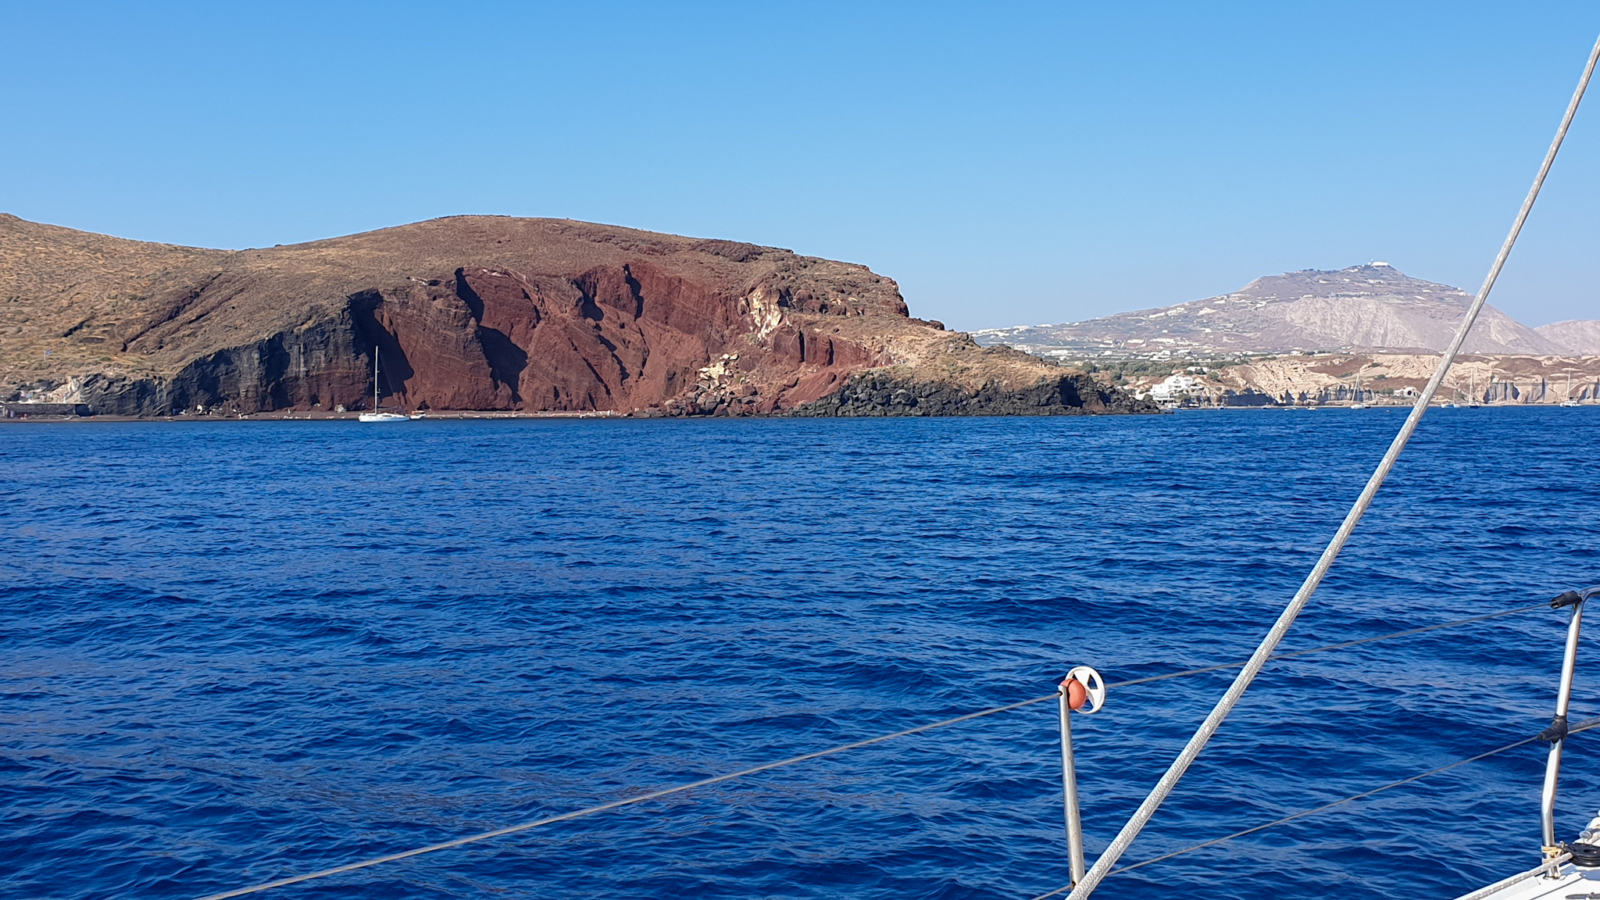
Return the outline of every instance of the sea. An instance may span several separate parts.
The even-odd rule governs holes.
[[[392,425],[299,421],[10,423],[0,433],[0,898],[195,898],[530,821],[1050,693],[1069,667],[1090,664],[1112,683],[1244,659],[1292,596],[1404,418],[1403,409],[1212,411],[1129,417],[799,420],[424,420]],[[1600,408],[1434,409],[1282,649],[1306,649],[1521,607],[1538,607],[1478,623],[1272,662],[1122,862],[1148,860],[1535,735],[1552,717],[1568,614],[1540,603],[1600,580],[1600,493],[1595,460]],[[1028,898],[1069,883],[1056,704],[1044,702],[584,817],[267,892],[273,897]],[[1453,895],[1537,864],[1545,744],[1531,744],[1381,794],[1108,878],[1095,895],[1110,898]],[[1229,683],[1233,669],[1110,689],[1102,709],[1071,724],[1090,860],[1109,842]],[[1600,805],[1600,731],[1570,739],[1556,808],[1559,836],[1572,840]],[[1600,715],[1600,646],[1584,638],[1572,717]]]

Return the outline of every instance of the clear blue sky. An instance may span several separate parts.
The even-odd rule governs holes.
[[[867,264],[899,281],[914,313],[966,328],[1067,320],[1220,294],[1263,274],[1385,259],[1411,274],[1475,289],[1528,184],[1600,25],[1596,3],[1177,3],[509,4],[55,4],[2,2],[0,209],[31,219],[140,239],[230,248],[290,243],[462,212],[564,217],[769,244]],[[1589,98],[1495,301],[1528,324],[1600,316],[1600,90]]]

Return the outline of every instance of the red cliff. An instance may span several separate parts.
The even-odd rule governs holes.
[[[312,243],[242,251],[217,251],[128,241],[0,217],[0,357],[12,364],[0,376],[0,397],[23,390],[60,394],[104,412],[164,416],[198,408],[244,412],[371,407],[373,354],[378,355],[382,403],[407,409],[660,412],[672,414],[766,414],[815,403],[838,392],[858,373],[887,367],[901,377],[963,384],[973,395],[985,385],[1020,390],[1061,374],[1037,361],[955,340],[937,324],[911,319],[895,283],[862,267],[731,241],[701,240],[563,220],[454,217]]]

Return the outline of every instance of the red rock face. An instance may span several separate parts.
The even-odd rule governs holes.
[[[573,278],[526,275],[509,268],[461,267],[448,277],[351,298],[359,336],[378,347],[383,392],[407,408],[620,411],[665,407],[674,412],[730,414],[768,412],[817,399],[849,373],[882,363],[859,344],[781,324],[763,336],[750,299],[711,289],[662,270],[644,260],[592,268]],[[787,376],[785,384],[767,384],[773,371]]]
[[[241,413],[287,409],[363,409],[372,405],[374,356],[384,403],[409,409],[601,411],[738,414],[777,411],[812,399],[856,370],[886,363],[895,339],[922,346],[894,282],[860,266],[732,241],[696,239],[557,219],[452,217],[309,243],[238,251],[211,251],[125,241],[0,217],[0,295],[26,300],[28,329],[0,329],[0,356],[44,361],[0,371],[14,385],[79,380],[101,410],[159,416],[202,408]]]

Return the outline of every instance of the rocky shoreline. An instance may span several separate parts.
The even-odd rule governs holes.
[[[838,392],[790,411],[788,415],[800,417],[954,416],[1018,416],[1159,413],[1157,404],[1134,398],[1125,392],[1099,384],[1086,375],[1067,375],[1043,380],[1027,389],[1008,389],[992,381],[972,391],[956,384],[901,379],[883,372],[867,372],[849,379]]]
[[[723,401],[713,404],[674,403],[632,411],[428,410],[422,418],[443,419],[597,418],[807,417],[812,418],[995,416],[1027,416],[1160,413],[1158,405],[1099,384],[1085,375],[1066,375],[1042,381],[1026,389],[1008,389],[992,381],[972,391],[957,384],[921,381],[872,370],[847,380],[836,393],[792,409],[758,409],[755,404]],[[105,412],[95,403],[68,404],[0,402],[0,421],[86,420],[117,421],[354,420],[359,413],[316,409],[245,410],[233,408],[208,408],[182,412],[140,413],[138,404],[113,401]],[[139,398],[165,398],[169,392],[156,385],[136,384],[132,393]],[[96,384],[84,394],[104,402]]]

